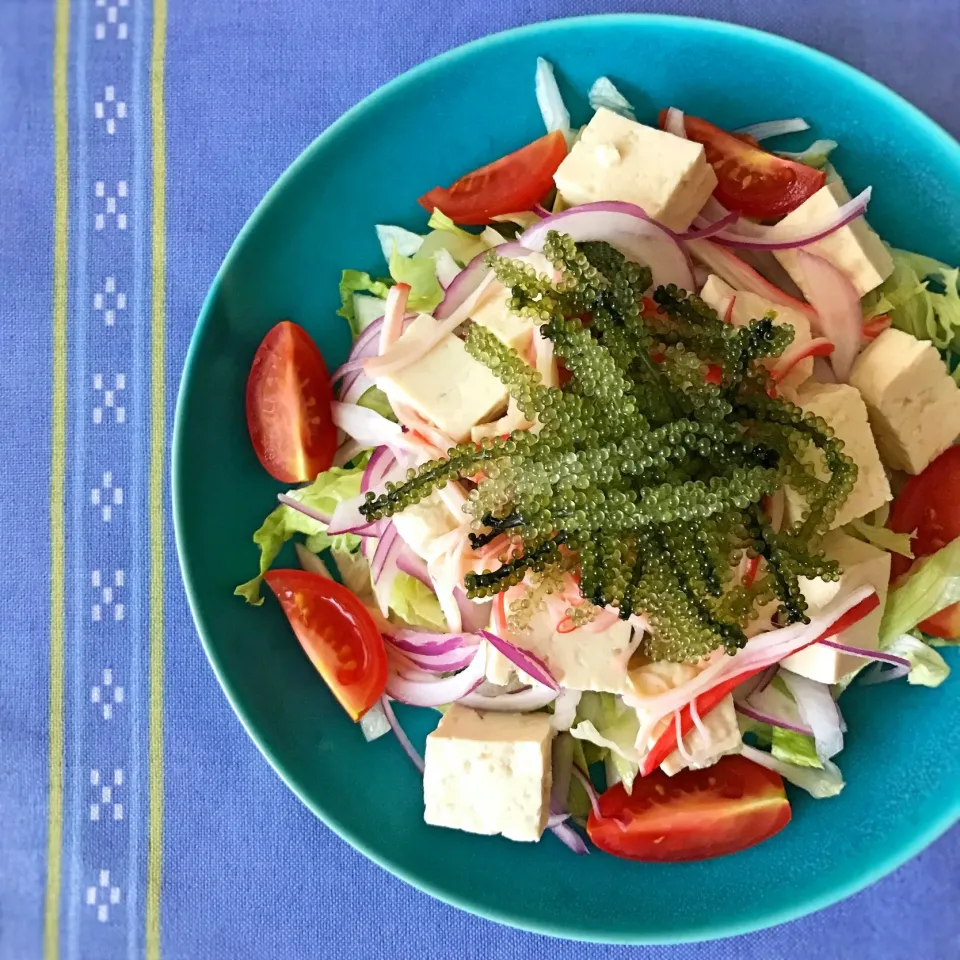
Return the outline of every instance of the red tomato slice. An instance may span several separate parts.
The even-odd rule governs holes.
[[[911,548],[917,559],[931,555],[960,536],[960,498],[956,495],[960,487],[960,447],[953,446],[939,456],[918,475],[909,479],[894,502],[888,524],[894,532],[911,533]],[[921,630],[933,636],[948,638],[960,638],[960,604],[954,604],[918,625]],[[894,553],[892,557],[891,579],[895,580],[908,571],[915,562]]]
[[[619,784],[606,791],[599,799],[600,818],[592,812],[586,825],[589,838],[601,849],[616,856],[648,862],[669,862],[702,860],[734,853],[766,840],[785,826],[792,816],[780,775],[736,755],[730,755],[709,768],[698,770],[686,769],[669,778],[660,770],[646,778],[634,781],[632,796]]]
[[[825,184],[824,172],[770,153],[742,136],[733,135],[698,117],[685,115],[684,126],[688,138],[704,145],[707,159],[719,179],[714,196],[726,207],[749,217],[763,219],[783,216],[795,209]],[[660,112],[660,126],[664,127],[666,110]]]
[[[275,570],[267,573],[264,578],[277,597],[301,645],[344,709],[356,721],[384,694],[387,676],[387,662],[384,641],[375,623],[359,599],[344,586],[319,574],[298,570]]]
[[[417,201],[430,212],[436,207],[457,223],[469,225],[485,225],[493,216],[530,209],[552,189],[554,174],[566,155],[566,143],[562,133],[555,131],[514,152],[465,175],[448,188],[435,187]]]
[[[315,343],[301,327],[289,321],[282,321],[269,332],[258,348],[248,378],[246,393],[246,409],[248,428],[255,451],[263,467],[276,479],[286,483],[312,482],[317,475],[331,467],[336,449],[336,430],[331,413],[333,390],[323,358]]]

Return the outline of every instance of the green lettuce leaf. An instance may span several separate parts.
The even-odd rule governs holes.
[[[905,634],[893,640],[886,651],[910,660],[911,668],[907,676],[908,684],[937,687],[946,679],[950,672],[950,668],[938,652],[922,640],[909,634]]]
[[[606,756],[628,793],[632,790],[633,782],[639,771],[639,760],[635,743],[639,728],[639,720],[635,710],[623,704],[619,698],[610,693],[595,693],[588,691],[583,694],[579,703],[575,725],[569,730],[573,737],[609,751]]]
[[[907,533],[897,533],[884,526],[869,523],[862,519],[858,519],[850,522],[846,527],[846,532],[883,550],[910,558],[914,556],[911,547],[911,536]]]
[[[436,632],[443,632],[448,628],[435,593],[419,580],[401,572],[397,576],[392,589],[389,606],[392,613],[411,626],[424,628]]]
[[[938,349],[960,351],[960,269],[951,267],[934,259],[906,251],[892,249],[894,271],[888,279],[864,299],[865,315],[867,319],[884,313],[889,314],[894,326],[921,339],[931,340]]]
[[[836,141],[821,139],[815,141],[803,151],[797,152],[778,151],[779,156],[794,160],[817,169],[824,169],[829,161],[829,156],[838,145]]]
[[[589,90],[588,99],[591,109],[597,110],[603,107],[632,120],[636,119],[633,106],[616,87],[608,77],[602,76],[596,80]]]
[[[385,298],[389,292],[391,282],[386,280],[375,280],[364,272],[353,270],[343,270],[339,287],[341,306],[336,313],[348,321],[353,337],[356,338],[363,329],[359,321],[354,297],[355,293],[368,293],[377,298]],[[374,317],[364,317],[366,326]]]
[[[282,504],[270,513],[253,536],[254,543],[260,548],[260,571],[258,575],[235,589],[235,594],[244,597],[249,604],[261,605],[260,589],[262,578],[272,564],[285,542],[297,533],[306,535],[306,547],[316,554],[328,547],[340,550],[355,550],[359,544],[359,537],[349,534],[331,537],[326,532],[326,525],[288,506]],[[335,467],[319,475],[315,481],[307,487],[289,491],[288,495],[322,513],[332,513],[340,501],[359,496],[363,466],[346,469]]]
[[[407,303],[408,309],[412,312],[431,313],[443,298],[443,290],[436,275],[436,263],[432,256],[417,255],[412,257],[403,257],[395,249],[388,264],[391,276],[395,282],[408,284],[411,288]]]
[[[772,734],[772,744],[771,751],[774,758],[792,764],[819,768],[823,766],[817,755],[814,738],[810,736],[798,733],[775,726],[771,728]]]
[[[768,753],[745,744],[742,751],[744,757],[778,773],[787,781],[805,790],[815,798],[829,798],[840,793],[845,784],[839,768],[830,760],[825,760],[822,769],[786,762],[775,757]]]
[[[389,420],[396,422],[397,418],[389,401],[386,395],[380,388],[373,386],[363,393],[363,394],[357,402],[358,405],[372,410]]]
[[[430,257],[440,249],[445,249],[452,255],[459,265],[463,266],[475,257],[489,248],[489,244],[479,234],[475,234],[458,226],[439,209],[435,208],[427,224],[433,229],[427,235],[418,253],[422,257]]]
[[[896,639],[916,628],[918,624],[948,606],[960,601],[960,537],[930,556],[919,561],[888,595],[880,627],[880,648],[885,649]]]

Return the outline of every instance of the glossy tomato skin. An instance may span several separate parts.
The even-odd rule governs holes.
[[[553,176],[566,154],[566,143],[562,133],[555,131],[514,152],[463,176],[448,188],[436,187],[419,198],[419,203],[430,212],[436,207],[457,223],[467,225],[484,225],[494,216],[528,210],[540,201],[553,188]]]
[[[289,321],[282,321],[272,328],[258,348],[248,378],[246,392],[246,411],[248,428],[254,449],[263,467],[276,479],[286,483],[310,482],[333,464],[337,437],[331,411],[333,390],[324,360],[315,343],[301,327]]]
[[[300,570],[272,570],[263,578],[277,597],[303,649],[350,717],[356,721],[384,694],[387,677],[387,663],[384,641],[375,623],[359,599],[343,585],[318,574]]]
[[[737,852],[761,842],[781,830],[791,819],[791,810],[779,775],[736,754],[722,758],[717,764],[702,770],[685,769],[670,778],[659,769],[642,779],[635,780],[631,796],[620,783],[607,790],[599,799],[600,818],[592,811],[587,824],[588,837],[601,849],[615,856],[647,862],[677,862],[709,859]]]
[[[960,446],[953,446],[939,456],[918,475],[909,479],[894,502],[888,523],[889,528],[899,533],[912,533],[911,546],[916,559],[931,555],[960,536]],[[960,638],[960,604],[954,604],[919,624],[919,628],[930,635],[945,638]],[[915,561],[893,553],[890,580],[895,581],[910,569]]]
[[[778,156],[761,148],[752,137],[731,134],[699,117],[684,115],[684,128],[689,139],[703,144],[707,160],[714,169],[719,182],[714,194],[724,206],[745,216],[760,219],[781,217],[794,210],[824,185],[826,176],[823,171]],[[664,127],[666,111],[660,111],[660,126]]]

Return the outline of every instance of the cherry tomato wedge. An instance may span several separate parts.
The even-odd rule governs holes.
[[[552,189],[554,174],[566,155],[566,143],[562,133],[555,131],[514,152],[463,176],[448,188],[436,187],[419,198],[419,203],[430,212],[436,207],[458,224],[473,225],[487,224],[493,216],[530,209]]]
[[[909,479],[892,505],[888,526],[896,532],[912,533],[911,546],[916,559],[931,555],[960,536],[960,447],[953,446],[939,456],[918,475]],[[954,604],[919,624],[919,628],[930,635],[945,638],[960,638],[960,604]],[[895,580],[908,571],[915,561],[893,553],[892,558],[891,579]]]
[[[707,160],[714,169],[719,181],[714,195],[725,207],[749,217],[763,219],[782,216],[794,210],[824,185],[825,173],[803,164],[779,157],[741,135],[734,135],[698,117],[685,114],[684,127],[688,138],[704,145]],[[665,110],[660,113],[660,126],[665,127]]]
[[[277,597],[302,647],[337,699],[353,720],[358,720],[384,693],[387,676],[387,663],[384,641],[375,623],[359,599],[344,586],[319,574],[298,570],[275,570],[267,573],[264,579]]]
[[[734,853],[766,840],[784,827],[792,816],[780,775],[735,754],[723,758],[713,766],[698,770],[686,769],[669,778],[660,770],[644,779],[635,781],[632,794],[628,795],[620,783],[609,789],[599,799],[600,817],[591,812],[587,825],[588,836],[598,848],[616,856],[648,862],[670,862],[702,860]]]
[[[337,445],[336,429],[331,414],[333,392],[327,369],[320,351],[306,332],[294,322],[282,321],[272,328],[258,348],[248,378],[246,392],[246,410],[249,433],[256,453],[263,467],[276,479],[286,483],[309,482],[331,466]]]

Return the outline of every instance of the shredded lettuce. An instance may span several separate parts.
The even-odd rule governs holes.
[[[386,395],[380,388],[374,386],[365,391],[357,402],[358,405],[372,410],[389,420],[396,422],[397,419],[392,407]]]
[[[591,109],[597,110],[603,107],[608,109],[632,120],[636,119],[633,106],[619,91],[609,78],[602,76],[595,81],[588,94],[588,98]]]
[[[827,166],[831,152],[839,146],[836,141],[824,139],[818,139],[803,151],[799,152],[778,151],[779,156],[799,162],[817,169],[823,169]]]
[[[566,809],[572,816],[584,818],[588,817],[591,811],[591,804],[588,794],[578,779],[575,776],[571,778],[566,801]],[[589,768],[583,742],[572,737],[567,737],[572,741],[573,747],[572,763],[584,772],[588,772]]]
[[[439,249],[446,249],[460,265],[464,265],[481,253],[489,249],[489,245],[479,234],[475,234],[460,227],[450,218],[435,207],[428,222],[431,232],[427,236],[420,250],[420,256],[432,256]]]
[[[910,634],[905,634],[894,639],[886,649],[890,653],[904,657],[910,662],[911,668],[907,676],[908,684],[937,687],[946,679],[950,672],[950,668],[938,652],[921,639]]]
[[[845,529],[849,534],[883,550],[910,558],[914,556],[911,547],[911,536],[907,533],[896,533],[884,526],[869,523],[862,519],[852,520]]]
[[[561,95],[552,64],[538,56],[535,77],[535,89],[537,102],[542,115],[547,133],[558,131],[562,132],[569,147],[572,137],[569,112]]]
[[[408,309],[415,312],[431,313],[443,298],[443,290],[437,277],[436,264],[432,256],[417,255],[412,257],[404,257],[395,248],[389,260],[389,271],[394,281],[408,284],[411,288],[407,303]]]
[[[260,549],[260,571],[258,575],[235,589],[235,594],[243,597],[252,605],[261,605],[260,586],[263,578],[286,541],[297,533],[305,534],[307,548],[316,554],[328,547],[343,551],[355,550],[359,543],[359,538],[350,534],[330,537],[326,532],[326,525],[288,506],[281,504],[267,516],[260,528],[253,535],[254,542]],[[318,511],[328,514],[333,512],[340,501],[359,496],[363,471],[362,465],[349,469],[335,467],[321,474],[309,486],[289,491],[290,496]]]
[[[930,340],[940,350],[960,351],[960,268],[953,268],[932,258],[902,250],[891,249],[895,269],[892,275],[864,299],[865,319],[888,313],[894,326],[919,338]]]
[[[356,335],[362,332],[372,323],[384,315],[386,306],[386,300],[382,298],[360,293],[352,294],[355,323]]]
[[[424,241],[424,237],[398,226],[377,224],[375,228],[385,261],[389,261],[394,249],[403,256],[411,257],[417,254]]]
[[[392,281],[371,278],[369,274],[354,270],[343,270],[339,287],[341,306],[337,314],[347,320],[354,338],[376,317],[370,316],[364,316],[365,323],[362,327],[358,319],[354,294],[359,293],[370,293],[376,298],[385,298],[388,294]]]
[[[773,757],[779,760],[796,765],[821,768],[823,764],[817,754],[815,742],[813,737],[774,726],[771,730],[771,750]]]
[[[639,771],[638,758],[635,743],[639,728],[639,720],[635,710],[627,706],[614,694],[587,692],[583,694],[578,708],[576,721],[570,732],[576,739],[586,741],[609,751],[607,757],[628,793],[632,790],[633,782]]]
[[[409,626],[420,627],[437,632],[443,632],[448,628],[435,593],[419,580],[401,572],[397,576],[393,586],[389,605],[392,612]]]
[[[888,595],[880,627],[880,648],[885,650],[896,639],[914,629],[919,623],[960,600],[960,537],[928,557],[924,558],[913,566],[911,570]]]
[[[827,798],[838,795],[845,785],[840,769],[831,760],[826,760],[821,768],[817,768],[786,762],[775,757],[768,753],[745,744],[741,754],[746,758],[780,774],[782,778],[805,790],[816,798]]]

